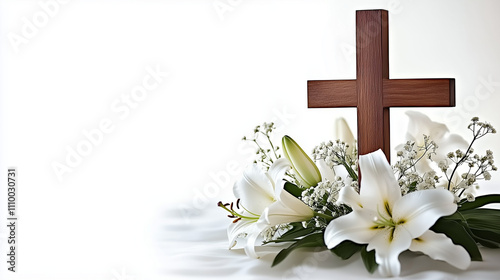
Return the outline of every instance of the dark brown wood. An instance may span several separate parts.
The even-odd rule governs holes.
[[[382,148],[389,161],[390,157],[390,107],[450,107],[455,106],[455,79],[411,79],[389,80],[388,25],[388,12],[383,10],[356,11],[357,80],[308,81],[308,108],[357,107],[358,127],[358,151],[360,155],[372,152]]]

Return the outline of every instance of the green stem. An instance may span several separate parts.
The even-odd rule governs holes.
[[[271,140],[269,135],[267,134],[265,134],[269,143],[270,143],[271,148],[276,159],[278,159],[279,158],[276,153],[275,148]]]
[[[256,144],[261,151],[268,157],[270,162],[273,163],[274,163],[273,158],[268,155],[267,154],[266,150],[262,148],[259,144],[256,139],[251,140]]]
[[[337,153],[335,153],[335,155],[337,158],[346,169],[346,170],[350,176],[354,181],[357,181],[358,179],[358,177],[356,173],[349,165],[345,159],[345,155],[340,155]]]
[[[472,147],[473,144],[477,138],[476,139],[476,135],[474,135],[474,137],[464,155],[456,164],[450,176],[450,178],[447,189],[450,191],[451,184],[451,180],[453,180],[453,177],[455,173],[458,168],[465,160],[468,156],[469,152]]]
[[[316,212],[314,212],[314,215],[325,219],[328,221],[334,220],[333,219],[333,217],[322,213]]]
[[[229,209],[224,205],[221,203],[219,203],[218,206],[224,209],[230,213],[232,215],[240,218],[252,220],[257,220],[261,217],[258,216],[254,217],[245,216],[241,214],[240,214],[235,211],[231,209]],[[250,212],[250,214],[254,215],[256,214],[254,214]]]

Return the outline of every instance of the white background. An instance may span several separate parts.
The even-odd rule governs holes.
[[[18,273],[6,273],[4,258],[7,232],[4,226],[6,191],[1,187],[1,273],[11,279],[119,279],[117,275],[126,270],[140,280],[167,276],[159,270],[168,264],[160,261],[152,247],[161,234],[157,223],[172,213],[189,216],[214,205],[220,199],[231,200],[231,186],[244,166],[252,161],[251,151],[239,141],[243,135],[251,136],[254,126],[265,121],[276,121],[278,142],[283,133],[291,135],[309,152],[319,142],[332,138],[334,118],[344,116],[355,130],[355,109],[307,109],[307,79],[355,79],[355,9],[383,8],[390,11],[390,78],[456,78],[457,108],[418,109],[468,139],[466,126],[470,117],[477,116],[499,127],[500,66],[500,3],[496,1],[283,1],[272,0],[252,1],[218,0],[192,1],[34,1],[0,0],[0,72],[1,170],[3,183],[8,166],[18,167]],[[127,115],[112,106],[125,106],[121,98],[130,96],[149,74],[148,69],[169,73],[154,90],[149,90]],[[70,152],[87,140],[83,131],[95,131],[103,120],[108,120],[112,127],[79,161],[74,159],[72,168],[67,163]],[[402,108],[391,110],[393,146],[403,140],[407,119]],[[479,141],[476,150],[482,153],[487,147],[500,154],[498,134]],[[481,192],[498,192],[499,174],[493,174],[494,178]],[[59,178],[53,167],[59,164],[69,168]]]

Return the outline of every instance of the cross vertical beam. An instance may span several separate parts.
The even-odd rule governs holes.
[[[383,79],[389,79],[388,27],[388,15],[387,11],[377,10],[375,11],[357,11],[356,15],[357,75],[357,85],[356,89],[357,97],[357,106],[362,109],[357,109],[358,125],[358,132],[359,154],[365,154],[379,149],[383,150],[388,159],[390,159],[390,141],[389,108],[385,107],[383,103],[384,98],[383,85]]]

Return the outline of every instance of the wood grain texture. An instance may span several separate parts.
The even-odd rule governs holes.
[[[344,107],[357,107],[356,80],[335,80],[333,81],[308,81],[307,85],[308,89],[308,108],[321,108]]]
[[[373,11],[356,11],[356,24],[357,28],[356,32],[357,56],[357,88],[358,144],[358,150],[360,155],[369,153],[381,148],[389,159],[390,157],[390,149],[386,150],[387,145],[383,142],[390,140],[386,137],[386,132],[389,128],[389,111],[384,109],[384,101],[383,80],[389,78],[388,59],[388,42],[384,42],[388,37],[388,11],[377,10]]]
[[[384,102],[384,107],[446,107],[455,106],[455,79],[396,79],[394,80],[383,80]]]

